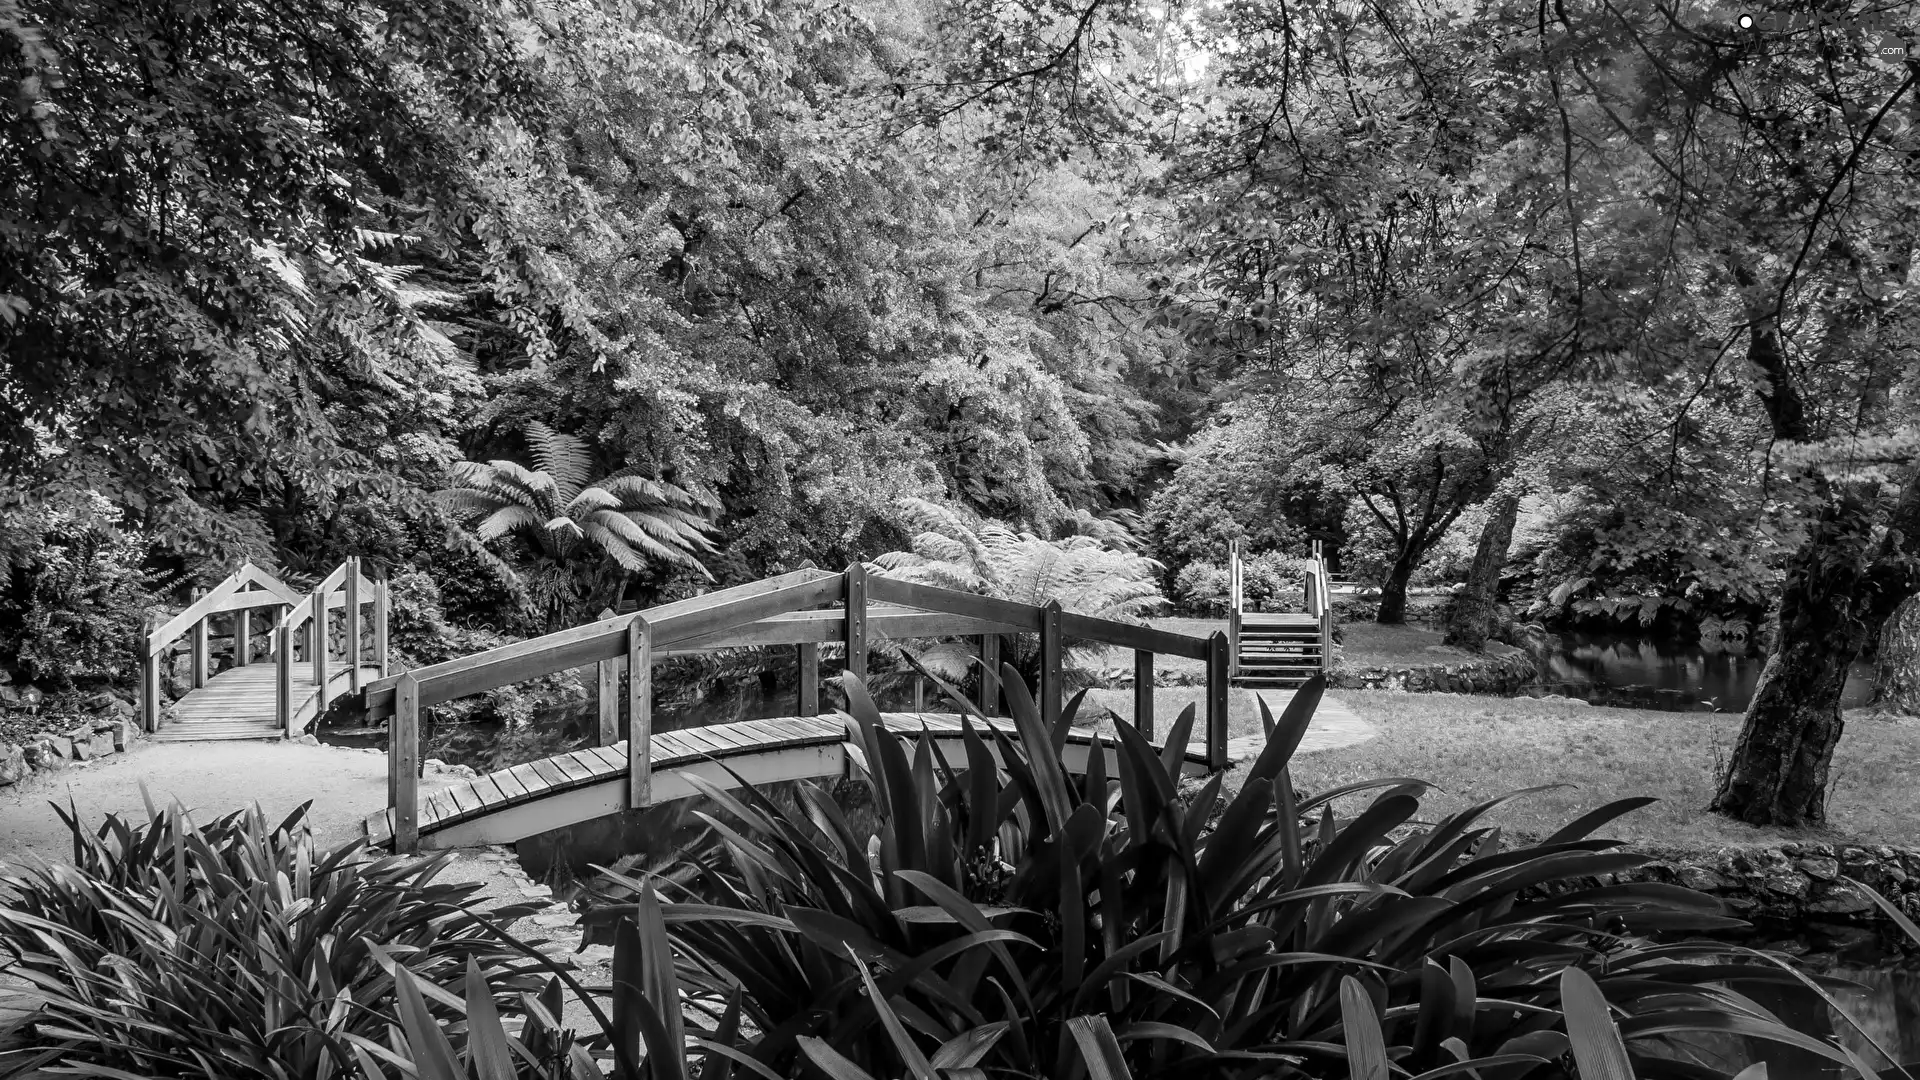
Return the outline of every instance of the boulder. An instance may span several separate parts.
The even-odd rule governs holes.
[[[44,693],[29,683],[18,686],[8,685],[0,685],[0,706],[23,709],[36,709],[44,700]]]
[[[54,736],[43,733],[36,733],[28,737],[22,747],[28,765],[37,770],[51,770],[65,767],[67,759],[67,749],[63,741]]]
[[[1839,875],[1840,869],[1838,862],[1833,858],[1821,856],[1798,859],[1796,864],[1799,869],[1810,877],[1823,881],[1831,881]]]
[[[10,786],[25,778],[31,772],[22,746],[10,743],[0,743],[0,786]]]
[[[111,742],[112,748],[115,752],[126,752],[137,737],[137,730],[131,721],[129,716],[120,717],[107,724],[96,728],[96,732],[104,731]]]
[[[117,717],[132,717],[135,713],[135,706],[124,698],[109,692],[103,692],[91,696],[85,701],[85,706],[90,713]]]

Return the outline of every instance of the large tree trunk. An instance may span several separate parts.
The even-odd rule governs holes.
[[[1521,497],[1515,492],[1497,495],[1489,501],[1487,521],[1481,533],[1465,586],[1456,596],[1445,633],[1444,643],[1474,651],[1481,651],[1494,630],[1500,575],[1506,563]]]
[[[1393,625],[1404,625],[1407,605],[1407,592],[1411,576],[1419,561],[1420,550],[1410,544],[1403,548],[1392,567],[1382,589],[1381,598],[1375,620],[1378,624]]]
[[[1910,560],[1920,544],[1920,475],[1911,476],[1884,541],[1871,546],[1874,511],[1871,494],[1860,490],[1832,491],[1828,505],[1790,565],[1780,603],[1777,639],[1747,712],[1740,737],[1710,809],[1756,826],[1817,827],[1825,824],[1825,793],[1832,753],[1844,729],[1839,706],[1848,670],[1871,635],[1912,592],[1915,580]]]
[[[1920,594],[1907,599],[1884,624],[1879,638],[1876,675],[1872,704],[1875,709],[1911,716],[1920,716]]]

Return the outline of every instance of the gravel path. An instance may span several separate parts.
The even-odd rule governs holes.
[[[313,800],[307,814],[322,847],[358,837],[363,819],[386,806],[386,760],[384,754],[291,742],[202,742],[156,743],[140,741],[127,752],[71,765],[53,773],[37,773],[19,784],[0,789],[0,862],[71,858],[71,834],[50,803],[77,805],[83,825],[97,829],[107,813],[116,812],[138,823],[148,819],[141,791],[143,782],[158,807],[178,800],[204,822],[258,803],[275,824],[303,801]],[[430,774],[420,780],[423,794],[455,783],[454,777]]]

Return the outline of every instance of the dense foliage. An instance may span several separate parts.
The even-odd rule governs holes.
[[[470,968],[483,974],[504,997],[538,987],[517,971],[518,950],[500,941],[466,905],[481,886],[432,882],[443,862],[376,857],[359,843],[317,849],[303,804],[279,824],[270,824],[255,807],[197,826],[180,805],[161,812],[149,806],[148,821],[133,823],[112,814],[95,831],[81,824],[77,809],[62,814],[74,838],[72,865],[10,870],[0,881],[12,895],[0,911],[0,961],[42,997],[41,1033],[66,1061],[90,1068],[89,1074],[303,1080],[343,1074],[356,1066],[355,1047],[382,1042],[407,974],[434,984],[451,983]],[[533,909],[510,904],[495,916],[510,920]]]

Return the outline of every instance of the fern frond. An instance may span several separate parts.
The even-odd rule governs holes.
[[[527,424],[527,432],[537,469],[551,478],[554,483],[556,503],[569,501],[588,483],[592,465],[592,451],[587,441],[571,434],[559,432],[538,420]]]
[[[509,504],[500,507],[477,525],[473,531],[482,541],[492,541],[508,535],[518,529],[528,529],[536,532],[543,531],[543,521],[527,507],[516,504]]]

